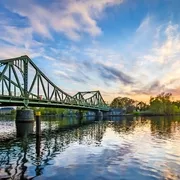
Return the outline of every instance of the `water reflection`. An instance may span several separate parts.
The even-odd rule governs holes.
[[[32,137],[16,140],[9,142],[5,141],[1,143],[0,148],[2,152],[0,156],[0,160],[1,174],[8,175],[15,179],[19,179],[26,178],[25,172],[26,172],[28,167],[29,167],[28,171],[33,167],[28,163],[32,163],[35,169],[32,177],[41,175],[44,167],[50,165],[53,160],[57,154],[62,152],[68,147],[70,143],[76,142],[80,144],[93,144],[93,143],[97,146],[99,146],[106,128],[106,123],[101,121],[94,123],[89,119],[88,120],[80,119],[75,119],[71,118],[67,119],[64,118],[60,120],[56,121],[58,118],[54,120],[50,118],[49,120],[46,116],[43,123],[44,128],[42,137]]]
[[[178,132],[179,130],[180,118],[177,116],[175,116],[171,117],[173,116],[166,117],[160,116],[162,117],[152,117],[151,120],[152,118],[151,125],[151,131],[153,136],[156,136],[160,138],[171,138],[173,135],[174,134]]]
[[[59,179],[60,175],[64,179],[79,179],[83,177],[83,179],[120,179],[121,176],[125,179],[145,179],[176,179],[180,178],[180,151],[179,147],[180,133],[180,117],[171,117],[167,118],[161,117],[116,117],[109,121],[107,120],[93,121],[93,119],[83,119],[67,118],[59,119],[59,117],[44,117],[42,123],[42,136],[40,137],[34,135],[23,139],[13,139],[10,141],[2,141],[0,144],[0,177],[11,177],[11,179],[33,179],[38,177],[55,179]]]

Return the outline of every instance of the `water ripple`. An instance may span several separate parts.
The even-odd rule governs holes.
[[[180,117],[171,120],[159,117],[137,118],[130,117],[126,118],[121,118],[114,121],[101,121],[93,123],[86,123],[77,125],[78,120],[68,121],[74,123],[70,129],[65,120],[61,121],[46,120],[42,122],[42,127],[43,135],[37,139],[34,135],[24,139],[16,139],[15,137],[10,141],[1,141],[0,146],[0,177],[11,177],[11,179],[26,179],[30,178],[39,179],[63,179],[85,179],[92,180],[97,179],[108,180],[115,179],[119,180],[122,179],[126,180],[135,179],[180,179],[180,150],[179,146],[180,138]],[[15,134],[15,128],[14,121],[0,120],[0,136],[4,136],[9,137]]]

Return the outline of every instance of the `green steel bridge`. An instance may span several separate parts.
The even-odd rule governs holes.
[[[2,60],[0,60],[0,106],[10,106],[41,107],[52,107],[63,108],[88,110],[97,111],[97,110],[107,112],[105,111],[109,111],[109,106],[105,102],[100,92],[99,91],[95,91],[79,92],[73,96],[71,96],[62,90],[51,81],[49,79],[33,62],[27,55],[24,56]]]

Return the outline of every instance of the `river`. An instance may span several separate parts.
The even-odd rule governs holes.
[[[146,179],[180,179],[180,117],[177,116],[173,117],[115,117],[110,120],[104,120],[94,121],[93,119],[83,120],[79,120],[72,118],[67,118],[63,119],[51,117],[42,118],[42,137],[37,137],[33,134],[27,138],[16,138],[15,122],[11,120],[1,118],[0,123],[0,178],[15,179],[49,179],[95,180],[128,180],[133,179],[137,180]]]

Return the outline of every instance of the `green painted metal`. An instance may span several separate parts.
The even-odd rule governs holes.
[[[77,109],[96,110],[109,111],[109,106],[105,102],[100,92],[98,91],[93,91],[79,92],[73,96],[71,96],[59,88],[45,76],[45,75],[33,62],[27,55],[19,57],[3,60],[0,61],[0,101],[1,105],[5,106],[7,105],[22,106],[22,105],[26,107],[29,106],[59,107]],[[35,73],[34,76],[30,75],[31,67]],[[88,93],[89,97],[85,98]],[[29,80],[32,79],[32,81]]]

